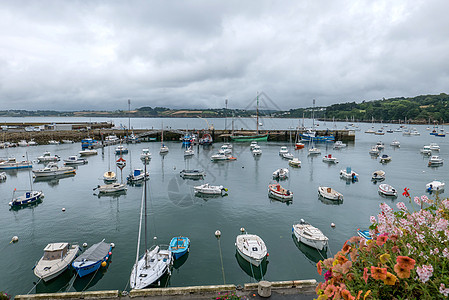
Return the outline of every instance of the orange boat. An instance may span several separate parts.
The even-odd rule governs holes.
[[[303,149],[305,145],[303,143],[297,142],[295,145],[295,150]]]

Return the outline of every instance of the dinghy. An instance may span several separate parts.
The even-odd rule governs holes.
[[[180,172],[180,176],[184,179],[201,179],[205,177],[205,173],[204,171],[195,169],[196,170],[183,170]]]
[[[300,162],[299,158],[294,158],[291,160],[289,160],[289,165],[293,167],[301,167],[301,160]]]
[[[173,237],[170,243],[169,247],[169,251],[171,251],[173,256],[175,260],[179,258],[185,254],[189,251],[190,240],[186,237],[180,236],[178,237]]]
[[[346,170],[340,170],[340,177],[346,180],[358,181],[358,173],[352,171],[351,167],[347,167]]]
[[[445,183],[438,181],[435,180],[427,184],[426,185],[426,189],[428,192],[437,191],[443,191],[445,187]]]
[[[385,184],[380,184],[378,187],[378,191],[381,195],[393,197],[397,197],[398,194],[396,189],[394,188],[390,185],[383,183]]]
[[[73,261],[72,266],[79,277],[82,277],[94,272],[99,269],[102,263],[107,261],[112,253],[111,254],[112,248],[111,244],[108,244],[102,241],[93,245],[86,250],[79,256]]]
[[[298,241],[303,243],[318,250],[323,250],[328,244],[328,238],[317,228],[313,226],[301,219],[299,223],[293,224],[292,231],[295,235]]]
[[[218,186],[213,186],[208,184],[210,183],[205,183],[205,184],[197,186],[194,186],[194,190],[196,193],[208,195],[223,195],[227,192],[227,188],[224,188],[222,185]]]
[[[382,170],[378,170],[374,172],[373,172],[372,176],[372,180],[375,181],[380,181],[385,180],[386,176],[385,177],[385,172]]]
[[[290,171],[286,168],[282,168],[275,170],[273,173],[273,178],[276,179],[284,179],[288,178],[289,172]]]
[[[322,197],[330,200],[341,201],[343,200],[343,195],[330,187],[320,186],[318,188],[318,192],[321,197],[322,195]]]
[[[241,256],[243,258],[254,266],[258,267],[261,263],[267,256],[267,249],[265,244],[263,240],[259,236],[245,233],[237,236],[235,244],[238,252]]]

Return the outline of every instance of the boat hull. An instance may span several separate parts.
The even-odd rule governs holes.
[[[242,136],[232,136],[231,134],[230,138],[232,141],[239,142],[259,141],[267,141],[268,137],[268,134],[263,134],[265,135],[260,135]]]
[[[320,230],[310,225],[307,225],[315,231],[319,233],[319,238],[308,238],[302,234],[301,235],[301,230],[298,226],[302,226],[298,224],[292,226],[292,231],[297,239],[297,241],[309,246],[317,249],[318,250],[322,250],[326,247],[328,243],[328,239],[324,236]]]
[[[173,256],[175,260],[181,257],[186,254],[189,250],[189,246],[190,242],[188,238],[186,237],[174,237],[171,241],[169,246],[169,250],[171,251]]]

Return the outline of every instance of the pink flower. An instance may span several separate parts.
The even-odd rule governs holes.
[[[426,283],[430,278],[433,274],[433,269],[432,265],[428,264],[430,265],[424,265],[421,267],[417,267],[416,271],[421,282]]]
[[[421,205],[421,202],[419,197],[414,197],[414,201],[417,205]]]
[[[448,220],[444,219],[445,218],[440,218],[435,227],[435,230],[438,231],[442,231],[447,229],[449,223]]]
[[[427,196],[423,195],[422,197],[421,195],[421,201],[425,202],[426,203],[430,204],[430,202],[431,202]]]
[[[373,224],[377,222],[375,216],[370,216],[370,220],[372,224]]]
[[[448,297],[449,293],[449,288],[445,288],[445,286],[442,282],[439,289],[439,292],[445,296],[446,297]]]
[[[406,205],[402,202],[398,202],[396,206],[397,206],[397,208],[401,210],[406,211],[407,209]]]
[[[332,276],[332,272],[333,271],[329,270],[324,274],[325,281],[328,281]]]
[[[443,206],[444,204],[445,209],[449,209],[449,199],[444,199],[446,200],[442,201]]]
[[[445,248],[442,252],[442,253],[444,257],[449,259],[449,252],[448,248]]]

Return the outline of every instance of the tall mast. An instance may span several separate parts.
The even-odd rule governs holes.
[[[226,131],[227,127],[227,111],[228,99],[225,99],[225,128],[224,128]]]
[[[147,258],[146,256],[148,247],[147,242],[147,181],[145,177],[144,178],[144,194],[145,206],[144,211],[145,215],[145,226],[144,230],[145,234],[145,267],[148,268],[147,262]],[[146,176],[147,168],[147,158],[145,158],[144,171],[144,176]]]
[[[259,134],[259,119],[258,110],[259,104],[258,91],[257,93],[257,97],[256,112],[256,134]]]
[[[128,127],[128,133],[127,135],[129,140],[130,125],[130,112],[131,114],[130,109],[130,99],[128,99],[128,122],[129,120],[128,124],[129,122]]]
[[[312,125],[314,131],[314,113],[315,103],[315,99],[313,99],[313,107],[312,112],[313,126]]]

